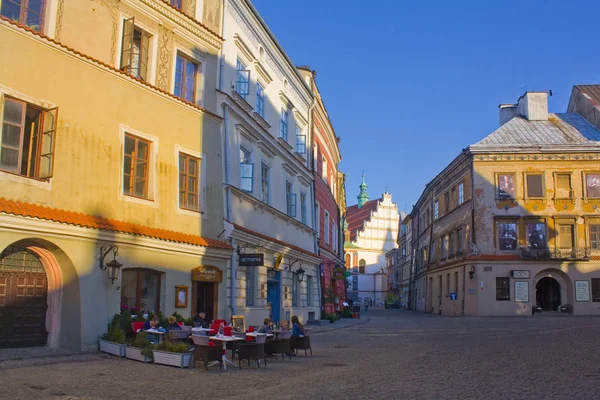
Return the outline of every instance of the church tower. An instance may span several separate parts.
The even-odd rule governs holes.
[[[359,209],[368,201],[369,201],[369,197],[367,191],[367,185],[364,178],[364,172],[362,176],[362,181],[359,187],[360,187],[360,191],[358,196],[357,197],[358,201],[357,205]]]

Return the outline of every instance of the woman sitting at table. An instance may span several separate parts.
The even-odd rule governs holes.
[[[291,321],[293,325],[292,332],[292,337],[300,337],[304,336],[304,328],[300,322],[297,316],[292,316]]]
[[[271,333],[272,325],[272,320],[271,322],[270,318],[265,318],[263,322],[263,325],[258,329],[258,333]]]
[[[175,316],[170,316],[169,319],[169,330],[182,330],[181,326],[177,323],[176,318]]]
[[[158,316],[157,318],[156,316],[149,320],[146,320],[144,324],[142,329],[143,331],[151,329],[157,329],[159,324]]]

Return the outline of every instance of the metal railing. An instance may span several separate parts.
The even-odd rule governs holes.
[[[521,258],[526,259],[589,259],[591,250],[586,247],[564,247],[548,246],[545,248],[535,248],[521,247],[520,252]]]

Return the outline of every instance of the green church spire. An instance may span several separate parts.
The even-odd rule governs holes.
[[[360,192],[358,196],[357,195],[358,203],[358,208],[361,208],[368,200],[369,202],[369,196],[367,192],[367,184],[365,183],[364,174],[364,170],[362,176],[362,181],[359,187],[360,187]]]

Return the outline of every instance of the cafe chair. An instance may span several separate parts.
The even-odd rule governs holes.
[[[264,335],[257,335],[255,343],[237,343],[237,349],[238,361],[239,369],[241,369],[241,364],[242,360],[247,360],[250,367],[250,361],[255,360],[259,369],[260,369],[260,359],[264,360],[266,369],[267,363],[267,359],[265,350],[266,334]]]
[[[169,330],[168,333],[168,338],[171,340],[187,340],[190,334],[190,330]]]
[[[267,341],[265,346],[267,354],[274,354],[277,361],[278,354],[281,354],[282,361],[285,361],[285,355],[288,355],[291,361],[291,351],[290,347],[291,331],[287,332],[283,331],[279,338]]]
[[[310,352],[311,357],[312,355],[312,350],[310,340],[310,336],[302,336],[300,337],[292,337],[290,340],[290,344],[291,350],[295,352],[296,355],[300,349],[305,351],[305,356],[307,356],[307,350],[311,351]]]
[[[197,361],[200,360],[204,362],[205,370],[208,371],[209,363],[218,362],[221,370],[223,369],[222,346],[218,345],[212,346],[209,345],[209,338],[206,336],[200,336],[192,335],[194,343],[194,368]]]

